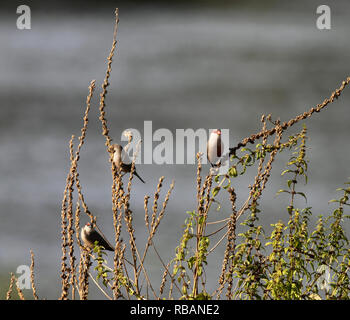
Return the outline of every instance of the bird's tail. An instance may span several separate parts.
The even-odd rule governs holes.
[[[209,161],[210,164],[212,168],[217,168],[221,167],[221,160],[216,163],[215,164]]]
[[[136,171],[134,171],[134,174],[144,183],[146,182],[140,177]]]

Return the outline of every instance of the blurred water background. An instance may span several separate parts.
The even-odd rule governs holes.
[[[16,2],[4,2],[0,15],[0,279],[0,298],[4,298],[9,282],[9,272],[16,272],[17,265],[30,264],[30,247],[34,251],[36,262],[36,279],[39,297],[56,299],[60,292],[60,207],[69,165],[68,142],[72,134],[79,135],[89,82],[97,79],[97,88],[91,111],[86,143],[82,149],[79,170],[84,193],[91,211],[98,216],[99,225],[109,239],[113,240],[110,169],[98,118],[98,96],[106,68],[106,60],[111,46],[115,7],[120,6],[119,45],[114,61],[106,108],[108,122],[114,141],[119,141],[122,131],[127,128],[135,128],[142,132],[144,120],[152,120],[153,129],[168,128],[175,134],[176,129],[229,128],[231,145],[260,129],[260,115],[271,113],[274,119],[287,120],[322,102],[349,74],[350,2],[345,0],[336,2],[300,1],[271,1],[195,2],[176,6],[114,3],[81,2],[73,8],[59,3],[51,4],[32,2],[32,30],[21,31],[16,29]],[[313,207],[314,218],[333,209],[327,202],[337,196],[335,189],[343,184],[350,175],[349,120],[350,91],[346,89],[338,101],[306,121],[309,137],[307,155],[310,161],[308,185],[298,184],[299,189],[307,194],[308,202],[297,202],[301,206]],[[180,237],[187,210],[195,210],[195,165],[141,165],[137,171],[148,182],[144,185],[135,179],[131,200],[138,244],[143,245],[145,237],[143,199],[145,194],[153,195],[159,176],[166,176],[161,199],[174,178],[175,187],[155,243],[164,260],[172,258]],[[286,185],[280,173],[288,158],[281,154],[277,159],[271,178],[261,203],[261,221],[269,231],[269,224],[288,217],[285,208],[289,200],[286,196],[275,197],[276,192]],[[224,251],[222,245],[212,256],[206,273],[209,293],[215,286]],[[328,3],[332,11],[332,29],[321,31],[316,28],[316,7]],[[163,270],[153,251],[150,251],[149,268],[151,277],[158,288]],[[254,168],[235,185],[239,196],[238,203],[242,203],[255,173]],[[224,201],[221,212],[211,211],[211,220],[229,216],[229,204]],[[91,284],[91,298],[104,298]],[[300,130],[301,124],[292,128],[285,137]]]

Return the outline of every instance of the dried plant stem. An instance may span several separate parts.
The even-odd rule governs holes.
[[[212,225],[221,223],[226,222],[230,220],[229,216],[228,218],[227,218],[220,220],[209,222],[207,222],[207,225]]]
[[[108,57],[107,58],[107,68],[104,80],[102,86],[102,91],[100,95],[100,101],[99,108],[100,114],[99,119],[102,125],[102,134],[105,138],[106,142],[105,143],[110,156],[110,161],[112,164],[112,178],[113,176],[112,193],[113,219],[115,234],[115,239],[114,268],[114,282],[113,286],[114,298],[117,299],[120,293],[118,286],[118,281],[120,269],[120,235],[122,223],[121,220],[121,215],[118,214],[118,210],[122,209],[119,203],[119,199],[122,197],[121,193],[123,193],[122,184],[120,173],[116,174],[116,168],[113,162],[113,153],[111,150],[111,144],[112,140],[109,134],[109,130],[108,128],[105,109],[106,105],[105,101],[107,94],[107,88],[109,85],[109,79],[111,74],[113,57],[117,44],[117,38],[119,19],[119,11],[116,7],[115,14],[115,20],[113,38],[112,46]]]
[[[143,264],[148,250],[151,245],[156,253],[164,268],[164,272],[160,288],[160,294],[162,294],[165,284],[166,280],[166,276],[169,275],[173,282],[174,278],[168,269],[170,265],[170,263],[166,266],[154,244],[152,240],[159,224],[162,216],[164,215],[165,209],[170,196],[171,191],[174,187],[174,181],[173,181],[170,188],[167,193],[166,198],[163,204],[162,210],[158,217],[157,222],[152,225],[154,225],[152,229],[150,228],[149,219],[148,204],[149,196],[145,196],[144,199],[145,220],[145,224],[148,230],[149,235],[141,261]],[[181,291],[176,282],[174,283],[181,294]],[[159,184],[156,193],[160,189]],[[142,271],[140,268],[138,272]]]
[[[123,213],[118,205],[119,197],[117,196],[113,202],[113,219],[115,234],[115,240],[114,263],[114,282],[113,287],[114,297],[116,300],[120,296],[120,292],[118,284],[119,275],[122,273],[122,267],[124,258],[124,254],[125,246],[123,251],[121,248],[121,239],[120,237],[122,225],[122,217]],[[121,183],[119,176],[118,184],[118,189],[114,183],[113,188],[115,194],[119,194],[119,190]]]
[[[90,254],[85,250],[81,251],[81,256],[79,268],[80,268],[79,273],[79,291],[81,300],[87,300],[89,289],[89,270],[92,264],[90,257]]]
[[[157,218],[157,211],[155,211],[158,207],[157,202],[164,177],[161,177],[158,184],[154,199],[154,202],[152,218],[151,228],[149,228],[148,219],[148,210],[147,206],[148,200],[149,197],[145,197],[145,204],[144,202],[145,210],[145,216],[146,224],[148,227],[149,234],[148,239],[146,243],[143,255],[141,261],[143,264],[148,250],[151,245],[155,246],[154,245],[152,241],[152,240],[161,221],[164,215],[168,201],[169,201],[170,195],[174,187],[175,182],[173,180],[167,193],[164,201],[162,205],[162,208]],[[161,262],[162,262],[162,260],[155,247],[154,248],[155,250]],[[165,266],[164,262],[162,266]]]
[[[129,240],[132,256],[132,265],[134,272],[134,280],[136,292],[137,295],[140,295],[138,280],[138,275],[137,268],[138,270],[137,263],[137,249],[135,240],[135,231],[132,224],[132,213],[130,209],[129,208],[129,204],[125,202],[124,203],[124,218],[127,226],[127,230],[129,235],[130,240]]]
[[[270,175],[270,172],[272,168],[272,164],[278,151],[283,131],[281,125],[277,124],[276,134],[274,145],[275,147],[271,153],[269,160],[265,167],[264,171],[259,173],[255,180],[256,180],[255,185],[251,189],[248,198],[237,214],[237,221],[241,215],[249,208],[250,204],[250,200],[256,201],[261,195],[265,187]],[[260,187],[257,186],[261,183]],[[259,168],[260,171],[260,165]]]
[[[134,244],[136,251],[137,256],[140,262],[140,264],[142,268],[143,272],[149,287],[150,287],[151,290],[154,295],[155,298],[159,300],[159,298],[156,293],[155,290],[154,290],[148,275],[143,263],[141,263],[141,258],[136,246],[136,244]]]
[[[12,273],[11,272],[11,276],[9,288],[6,295],[6,300],[10,300],[11,298],[12,293],[13,289],[13,285],[14,285],[16,279],[14,274]]]
[[[100,111],[100,115],[99,119],[101,120],[102,126],[102,134],[105,136],[106,140],[106,145],[108,150],[110,149],[112,140],[109,135],[109,130],[107,125],[107,121],[105,117],[105,100],[107,93],[107,88],[109,85],[109,80],[112,68],[111,67],[113,58],[117,43],[117,39],[116,41],[117,36],[119,20],[119,12],[118,7],[115,11],[115,24],[114,28],[113,41],[111,49],[109,55],[107,59],[108,60],[107,65],[107,69],[104,81],[102,85],[102,91],[100,95],[100,105],[99,109]]]
[[[75,216],[75,220],[76,238],[77,242],[81,250],[83,249],[83,244],[81,243],[80,234],[81,230],[80,229],[80,204],[78,200],[76,204]]]
[[[31,258],[30,272],[31,276],[30,277],[31,281],[31,285],[34,299],[37,300],[39,299],[37,294],[36,292],[36,288],[34,278],[34,255],[32,250],[30,250]]]
[[[230,261],[230,257],[234,253],[235,247],[235,241],[236,233],[235,235],[236,225],[236,212],[235,208],[236,196],[235,192],[233,188],[229,188],[228,191],[230,195],[230,198],[232,206],[232,212],[228,226],[227,239],[226,249],[224,254],[224,258],[222,266],[221,274],[219,280],[218,298],[219,298],[223,287],[226,280],[225,278],[225,274]],[[232,284],[232,274],[229,273],[229,280]]]
[[[226,237],[228,235],[229,231],[227,231],[218,241],[208,252],[207,255],[208,255],[214,251]]]
[[[232,257],[230,260],[230,256],[234,255],[236,243],[236,204],[235,206],[236,200],[236,194],[234,190],[235,189],[229,189],[231,205],[232,205],[232,212],[231,217],[228,228],[227,245],[226,251],[225,254],[225,262],[228,261],[230,262],[228,275],[227,276],[227,280],[228,284],[227,293],[226,295],[228,299],[231,299],[232,294],[233,274],[233,270],[234,266]],[[223,281],[219,284],[223,285],[225,280],[223,276]],[[227,262],[225,268],[226,269],[227,267]],[[224,272],[222,275],[224,276]]]
[[[75,161],[78,162],[79,160],[81,147],[83,146],[85,139],[88,126],[88,117],[91,106],[91,101],[96,85],[96,81],[92,80],[89,87],[89,93],[86,99],[86,108],[83,120],[83,126],[81,130],[81,135],[79,138],[79,143],[76,152],[75,157]],[[84,198],[82,191],[82,188],[80,183],[79,174],[77,168],[74,172],[74,176],[76,187],[77,187],[78,195],[82,205],[85,212],[90,218],[90,219],[92,223],[95,219],[94,217],[89,210]]]
[[[74,250],[74,243],[73,239],[75,230],[74,229],[75,223],[74,225],[73,206],[73,190],[74,183],[78,177],[77,167],[80,155],[80,151],[85,139],[88,123],[88,115],[89,113],[91,100],[95,86],[95,82],[94,80],[90,82],[89,91],[86,102],[86,108],[83,120],[83,126],[81,130],[81,135],[79,138],[79,143],[75,155],[73,146],[74,134],[72,137],[69,144],[71,166],[67,177],[65,190],[62,202],[61,219],[62,249],[61,268],[62,290],[60,299],[67,299],[69,287],[72,286],[72,297],[74,300],[75,292],[74,286],[76,273]],[[80,184],[79,185],[79,192],[82,203],[86,206],[82,194]],[[69,250],[68,253],[69,256],[70,268],[68,268],[66,263],[67,255],[67,246]]]
[[[201,154],[199,153],[198,152],[196,156],[197,158],[197,209],[198,213],[203,211],[203,196],[204,188],[205,187],[201,188],[201,172],[202,168],[201,161]]]
[[[309,117],[314,113],[318,113],[329,104],[333,103],[335,99],[338,99],[342,92],[345,88],[350,82],[350,77],[347,77],[347,79],[343,81],[341,86],[333,92],[329,98],[324,100],[321,104],[319,104],[315,107],[311,108],[309,111],[299,115],[292,119],[283,123],[281,127],[283,131],[292,126],[300,121],[305,119]],[[258,139],[265,136],[270,136],[276,133],[277,128],[275,127],[271,129],[266,131],[262,131],[256,134],[251,135],[251,136],[244,139],[236,146],[230,149],[230,155],[235,155],[237,150],[241,148],[241,147],[245,147],[248,143],[254,143]]]
[[[162,295],[164,291],[165,283],[166,285],[167,275],[170,275],[169,269],[170,265],[170,262],[165,266],[164,271],[162,278],[161,284],[159,289],[160,295]]]
[[[147,207],[149,196],[146,196],[144,201],[145,215],[146,226],[147,226],[149,233],[148,239],[146,243],[143,255],[141,259],[140,260],[141,264],[143,264],[149,247],[152,243],[151,240],[155,232],[155,227],[154,227],[156,219],[158,205],[157,202],[159,198],[159,194],[161,189],[164,178],[165,177],[161,177],[157,186],[157,189],[154,196],[153,209],[151,224],[150,226],[149,224],[148,211],[148,207]],[[140,268],[137,272],[137,278],[142,270]]]
[[[149,233],[150,233],[149,219],[148,202],[150,197],[147,194],[144,198],[144,203],[145,219],[145,224],[147,228]]]
[[[16,287],[18,295],[20,299],[21,300],[25,300],[23,293],[20,287],[19,288],[18,279],[16,282]]]
[[[72,298],[74,301],[75,297],[75,288],[74,286],[76,273],[75,275],[75,267],[74,244],[73,240],[74,234],[74,230],[73,225],[74,227],[73,206],[73,186],[74,182],[73,175],[71,175],[68,191],[69,191],[68,203],[67,218],[68,223],[67,228],[67,243],[69,250],[68,249],[70,268],[69,267],[68,271],[70,274],[70,279],[69,286],[71,286],[72,290]]]
[[[153,210],[151,220],[151,230],[155,229],[154,228],[154,225],[156,220],[158,205],[158,201],[162,185],[162,184],[164,180],[164,176],[162,176],[159,180],[157,187],[157,189],[154,195],[153,208],[152,208]]]
[[[205,234],[207,219],[211,203],[214,201],[214,198],[210,196],[213,178],[213,174],[212,169],[206,178],[202,188],[201,187],[201,166],[200,155],[198,152],[197,157],[197,209],[198,213],[195,217],[196,221],[196,245],[194,269],[193,282],[192,296],[195,297],[198,295],[198,282],[199,278],[202,273],[202,266],[203,262],[201,256],[203,255],[202,239],[206,237]],[[207,256],[207,252],[203,253]],[[204,198],[205,193],[206,197]]]
[[[135,294],[140,295],[139,282],[139,274],[137,264],[137,259],[138,253],[136,245],[135,231],[132,222],[133,221],[132,212],[130,209],[130,205],[131,185],[135,169],[135,163],[141,140],[139,142],[135,154],[134,154],[130,173],[127,188],[127,192],[123,198],[124,210],[124,215],[127,226],[128,234],[129,232],[131,250],[133,259],[134,279],[135,284],[137,293]],[[140,266],[144,269],[142,261]],[[131,141],[131,135],[129,138],[129,144]]]
[[[90,277],[95,284],[99,289],[109,300],[113,300],[112,297],[109,296],[106,292],[98,283],[91,274],[92,273],[88,273]]]
[[[61,268],[62,290],[60,299],[62,300],[67,298],[69,285],[68,284],[68,276],[69,278],[68,271],[66,262],[67,256],[67,249],[68,244],[67,235],[67,207],[68,197],[70,197],[69,192],[70,187],[72,183],[71,169],[67,176],[66,181],[66,185],[62,202],[61,219],[61,231],[62,247]],[[74,136],[72,136],[69,145],[70,152],[73,148],[73,142]],[[74,160],[71,152],[71,162]]]
[[[173,276],[169,270],[169,267],[171,263],[170,261],[167,266],[165,264],[159,253],[154,244],[152,240],[152,246],[154,250],[158,257],[158,258],[161,262],[164,268],[164,272],[163,277],[166,277],[168,275],[174,283],[179,292],[180,293],[181,293],[181,289],[177,285],[175,277]],[[162,283],[163,283],[164,282],[163,286],[165,283],[165,279],[162,279]],[[161,283],[161,288],[162,286],[162,284]]]

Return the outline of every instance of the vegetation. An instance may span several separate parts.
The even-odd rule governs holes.
[[[312,207],[297,208],[296,197],[306,198],[306,194],[299,189],[299,181],[307,182],[308,161],[307,156],[307,130],[305,124],[300,132],[283,139],[285,130],[321,111],[339,97],[350,81],[348,77],[330,97],[317,106],[287,122],[273,121],[271,115],[261,117],[262,130],[244,139],[230,150],[230,167],[226,174],[220,176],[213,167],[207,175],[202,173],[201,154],[197,155],[196,189],[197,193],[197,208],[187,213],[182,234],[171,261],[165,262],[154,244],[154,239],[164,215],[175,184],[173,180],[162,202],[159,197],[165,180],[161,176],[152,197],[144,195],[144,221],[148,236],[142,249],[136,245],[132,206],[130,196],[134,174],[134,162],[126,186],[122,180],[122,175],[112,161],[113,157],[105,109],[105,102],[113,58],[117,43],[118,13],[116,9],[116,21],[111,51],[107,59],[107,69],[100,96],[100,119],[107,152],[110,157],[112,182],[111,199],[115,237],[113,244],[115,248],[112,267],[107,265],[102,248],[96,244],[92,252],[85,249],[80,239],[80,216],[85,213],[92,223],[97,223],[96,218],[87,205],[80,182],[78,168],[80,152],[85,140],[91,99],[95,90],[95,80],[90,83],[79,143],[74,149],[75,136],[71,138],[69,145],[71,167],[67,176],[61,211],[61,228],[62,253],[60,277],[62,285],[60,299],[87,299],[91,283],[96,284],[107,299],[313,299],[348,299],[350,295],[349,277],[350,259],[349,241],[343,228],[348,216],[345,211],[349,204],[350,184],[340,189],[339,199],[333,200],[334,210],[327,216],[319,216],[316,226],[311,226]],[[283,152],[291,155],[283,174],[286,179],[286,188],[278,191],[279,196],[287,199],[285,214],[287,222],[278,221],[272,225],[272,232],[267,235],[259,221],[263,214],[259,202],[269,180],[272,167],[278,155]],[[225,246],[225,252],[218,267],[217,288],[208,288],[205,273],[209,255],[220,246]],[[255,168],[257,172],[243,205],[238,207],[236,178]],[[146,257],[152,247],[163,266],[162,276],[157,284],[151,282],[147,269]],[[214,203],[218,210],[222,210],[217,197],[223,193],[232,210],[219,221],[211,221],[209,213]],[[38,299],[35,286],[34,271],[34,256],[32,253],[31,278],[34,299]],[[13,274],[6,298],[10,300],[16,282]],[[128,241],[122,241],[121,229],[126,229],[129,236]],[[214,232],[208,233],[208,225],[218,226]],[[213,244],[212,240],[219,232],[224,234]],[[17,285],[18,296],[22,298],[21,292]],[[243,231],[238,233],[238,223]]]

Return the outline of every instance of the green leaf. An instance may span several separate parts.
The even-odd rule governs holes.
[[[335,199],[333,199],[327,202],[330,203],[339,202],[339,200]]]
[[[212,298],[208,293],[204,292],[200,293],[195,297],[195,300],[211,300]]]
[[[307,203],[307,198],[305,194],[302,192],[298,192],[295,194],[302,195],[300,196],[304,197],[304,198]]]
[[[229,176],[232,177],[237,177],[238,175],[237,171],[236,166],[233,166],[232,168],[231,166],[228,172]]]
[[[217,195],[221,188],[217,186],[217,187],[214,188],[212,192],[213,196],[215,197]]]
[[[284,192],[286,193],[290,193],[290,191],[282,189],[281,189],[275,194],[277,195]]]
[[[228,180],[228,184],[222,187],[225,189],[226,190],[231,186],[231,182],[232,181]]]
[[[289,173],[294,172],[292,170],[288,169],[284,170],[281,174],[282,177],[285,173]]]

